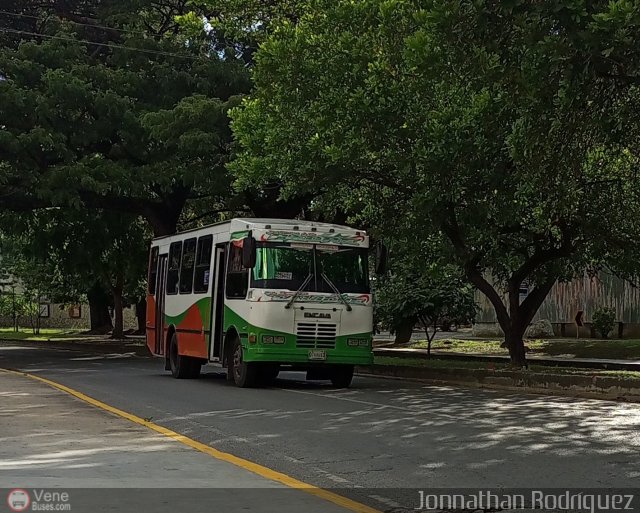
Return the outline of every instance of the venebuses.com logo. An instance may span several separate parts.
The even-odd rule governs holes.
[[[28,492],[22,489],[12,489],[9,493],[7,497],[7,503],[11,511],[18,512],[26,511],[29,506],[31,501]]]
[[[17,488],[9,491],[7,497],[7,503],[10,510],[14,512],[35,511],[70,511],[71,507],[69,493],[65,491],[52,491],[41,489],[34,489],[30,491]]]

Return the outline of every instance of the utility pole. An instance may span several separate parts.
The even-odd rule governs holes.
[[[12,291],[12,312],[13,318],[14,332],[18,333],[18,321],[16,307],[15,285],[12,281],[11,285]]]

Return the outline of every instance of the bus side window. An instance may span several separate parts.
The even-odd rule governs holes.
[[[179,287],[180,294],[191,294],[192,292],[196,246],[196,238],[192,238],[184,241],[183,251],[180,274]]]
[[[210,267],[211,261],[213,239],[211,235],[201,236],[198,240],[195,265],[194,282],[193,289],[195,293],[200,293],[207,292],[211,275]]]
[[[227,267],[226,292],[226,297],[232,299],[245,299],[248,289],[248,284],[249,270],[242,267],[242,247],[231,242],[229,246],[229,258]]]
[[[150,295],[155,295],[156,289],[156,284],[158,269],[157,270],[158,262],[159,247],[156,246],[151,249],[149,262],[148,277],[148,291]]]
[[[166,284],[166,294],[172,295],[178,293],[179,276],[182,248],[182,242],[175,242],[170,245],[169,256],[169,261]]]

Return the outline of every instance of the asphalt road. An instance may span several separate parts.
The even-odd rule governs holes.
[[[12,368],[43,375],[107,403],[220,449],[321,487],[329,488],[383,510],[417,506],[415,489],[482,487],[487,488],[583,488],[636,487],[640,481],[640,405],[604,401],[530,395],[455,387],[430,386],[413,382],[357,377],[349,390],[334,390],[328,385],[306,382],[302,373],[282,373],[275,387],[264,389],[239,389],[226,383],[221,368],[205,368],[202,380],[176,380],[163,370],[163,361],[126,355],[98,355],[80,352],[34,348],[0,343],[0,368]]]

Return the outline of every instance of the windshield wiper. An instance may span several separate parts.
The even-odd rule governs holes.
[[[320,275],[322,279],[324,279],[327,283],[338,296],[341,301],[346,307],[347,312],[352,310],[352,309],[351,305],[346,301],[342,295],[342,294],[336,286],[327,276],[323,271]]]
[[[307,285],[315,273],[311,272],[310,272],[308,276],[307,276],[300,287],[294,294],[285,306],[285,309],[289,309],[292,305],[299,294]]]

